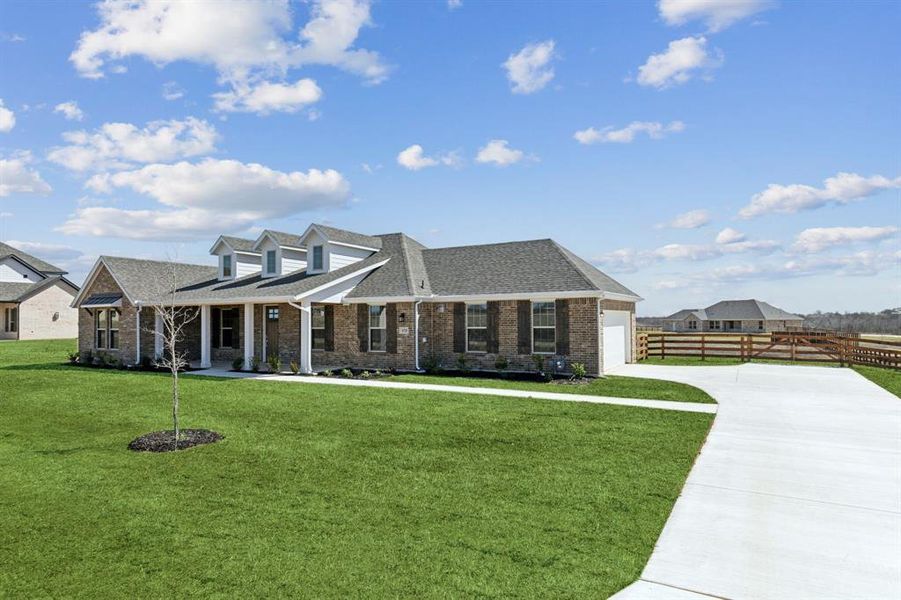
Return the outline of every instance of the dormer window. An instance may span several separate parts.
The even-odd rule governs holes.
[[[323,270],[323,245],[314,245],[313,248],[313,257],[312,266],[313,270]]]
[[[266,253],[266,273],[271,275],[277,273],[277,258],[275,250],[267,250]]]
[[[222,274],[223,278],[231,278],[233,273],[232,260],[232,255],[222,255]]]

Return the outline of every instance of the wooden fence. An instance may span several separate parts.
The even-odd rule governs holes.
[[[639,360],[651,357],[695,357],[705,360],[709,358],[737,358],[744,362],[756,359],[768,359],[788,361],[838,363],[843,366],[857,364],[901,369],[901,350],[884,346],[853,336],[847,336],[826,332],[800,332],[790,331],[756,334],[642,332],[637,334],[637,355]]]

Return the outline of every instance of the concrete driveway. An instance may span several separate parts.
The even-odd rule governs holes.
[[[716,398],[721,406],[710,434],[639,581],[614,596],[617,600],[726,598],[821,599],[901,599],[901,400],[850,369],[752,364],[733,367],[672,367],[638,364],[618,368],[615,374],[672,380],[700,387]]]

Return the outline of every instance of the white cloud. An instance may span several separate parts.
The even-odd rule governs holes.
[[[754,195],[749,204],[739,211],[739,217],[747,219],[770,213],[794,213],[804,210],[816,209],[831,203],[842,204],[861,199],[886,189],[901,188],[901,177],[890,179],[880,175],[866,177],[853,173],[840,172],[835,176],[825,180],[823,188],[800,184],[783,185],[771,184],[764,191]]]
[[[498,139],[494,139],[489,141],[486,145],[479,149],[478,153],[475,160],[480,163],[493,163],[498,166],[502,167],[517,163],[525,157],[523,151],[510,148],[508,140]]]
[[[16,122],[15,115],[13,111],[5,107],[2,99],[0,99],[0,132],[5,133],[11,131],[14,127]]]
[[[257,87],[265,80],[285,77],[288,70],[308,65],[324,65],[333,66],[363,77],[369,84],[378,84],[388,77],[389,69],[377,52],[353,47],[362,27],[371,25],[369,0],[315,0],[310,6],[310,20],[294,34],[293,9],[287,0],[248,2],[229,0],[217,3],[164,0],[112,0],[97,4],[100,24],[95,30],[83,32],[77,46],[69,58],[80,75],[89,78],[103,78],[106,64],[134,56],[141,57],[161,67],[176,61],[189,61],[212,66],[218,71],[220,82],[235,87],[234,93],[240,95],[245,86]]]
[[[449,10],[455,10],[462,7],[464,1],[460,0],[447,0],[447,6]]]
[[[507,72],[507,77],[511,84],[513,93],[530,94],[538,91],[545,87],[554,77],[554,71],[550,63],[556,56],[554,51],[555,43],[552,39],[538,43],[528,44],[518,52],[510,55],[502,65]]]
[[[53,112],[63,114],[66,119],[80,121],[84,119],[84,114],[75,101],[61,103],[56,105]]]
[[[162,89],[162,97],[168,101],[173,101],[184,97],[185,93],[183,89],[174,81],[168,81],[163,84]]]
[[[413,144],[399,153],[397,156],[397,163],[409,170],[420,170],[424,168],[440,165],[451,166],[458,166],[461,161],[459,155],[455,152],[447,153],[439,156],[431,157],[425,155],[423,147],[418,144]]]
[[[51,186],[45,182],[37,171],[28,166],[33,162],[30,152],[22,151],[13,154],[10,158],[0,158],[0,197],[5,197],[15,194],[39,194],[44,195],[49,194],[52,190]]]
[[[718,244],[730,244],[744,241],[746,239],[746,235],[732,228],[727,227],[720,231],[716,237],[715,242]]]
[[[631,143],[635,138],[637,134],[644,133],[651,139],[660,139],[669,133],[681,132],[686,128],[682,121],[673,121],[668,124],[657,122],[648,122],[634,121],[622,129],[614,129],[611,125],[600,130],[591,127],[576,132],[573,137],[582,144],[607,143]]]
[[[861,242],[870,242],[882,240],[895,236],[899,232],[899,228],[895,226],[885,226],[881,227],[866,226],[862,227],[840,227],[812,228],[806,229],[799,233],[792,248],[799,252],[809,253],[818,252],[825,249]]]
[[[723,30],[736,22],[769,8],[772,3],[768,0],[659,0],[658,7],[661,18],[669,25],[675,26],[682,25],[690,21],[698,20],[703,21],[711,33]]]
[[[46,260],[73,259],[82,255],[81,251],[65,245],[51,243],[9,240],[8,244],[24,252],[32,254]]]
[[[668,222],[655,225],[656,229],[670,228],[679,229],[694,229],[699,228],[710,223],[711,219],[709,211],[702,209],[697,209],[677,215],[674,219]]]
[[[299,80],[292,84],[287,83],[261,82],[255,85],[243,84],[236,84],[232,91],[213,94],[215,101],[215,110],[227,112],[252,112],[264,115],[273,112],[282,112],[293,113],[320,100],[322,96],[322,91],[313,79],[305,78]]]
[[[709,77],[710,70],[720,67],[724,59],[719,49],[709,53],[707,49],[707,41],[704,36],[698,37],[688,37],[670,42],[665,52],[651,55],[639,69],[637,80],[640,85],[649,86],[661,89],[684,83],[690,80],[696,73],[701,72],[705,77]]]
[[[206,121],[189,117],[184,120],[154,121],[141,128],[129,123],[106,123],[92,133],[77,131],[64,133],[63,137],[70,145],[52,148],[48,154],[48,159],[73,171],[79,171],[128,168],[135,163],[163,162],[207,154],[214,151],[218,135],[214,126]]]
[[[117,189],[129,189],[163,204],[164,210],[151,209],[133,210],[98,206],[80,207],[58,230],[66,234],[121,237],[134,239],[175,240],[198,239],[220,231],[238,231],[251,226],[260,220],[287,217],[307,211],[345,206],[350,196],[350,185],[338,171],[311,169],[306,172],[280,172],[258,164],[208,158],[198,163],[154,164],[135,170],[93,176],[85,186],[96,192],[111,193]]]
[[[14,214],[10,212],[2,211],[4,212],[0,212],[0,218],[10,218],[14,217]]]
[[[4,32],[0,34],[0,41],[12,43],[20,43],[26,41],[26,37],[16,33],[8,33]]]

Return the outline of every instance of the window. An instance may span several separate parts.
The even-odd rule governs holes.
[[[714,320],[710,321],[710,329],[713,330],[719,330],[721,327],[721,322],[718,320]]]
[[[222,258],[222,273],[223,277],[228,278],[232,276],[232,255],[223,255]]]
[[[234,333],[237,314],[237,309],[222,309],[220,312],[220,337],[219,335],[220,348],[229,348],[233,347],[234,341]]]
[[[312,350],[317,351],[325,350],[326,335],[325,332],[325,306],[315,306],[311,308],[312,349]]]
[[[556,347],[556,327],[555,302],[532,302],[532,339],[533,353],[540,354],[551,354],[555,353]]]
[[[319,245],[315,245],[313,248],[313,270],[323,270],[323,246]]]
[[[758,330],[764,330],[764,321],[758,321]]]
[[[386,352],[387,333],[386,322],[386,307],[383,305],[369,305],[369,352]]]
[[[5,309],[5,323],[4,327],[6,332],[13,333],[17,331],[18,322],[18,307],[10,307]]]
[[[268,250],[266,253],[266,272],[269,274],[276,274],[276,250]]]
[[[272,321],[277,321],[279,318],[279,308],[274,306],[266,307],[266,316],[267,320]]]
[[[116,309],[99,309],[95,314],[95,348],[102,349],[117,350],[119,347],[119,322],[120,312]]]
[[[692,320],[688,321],[688,328],[692,330],[696,330],[698,326],[698,322],[695,320]]]
[[[487,303],[479,304],[466,304],[466,352],[474,352],[483,353],[487,352]]]

